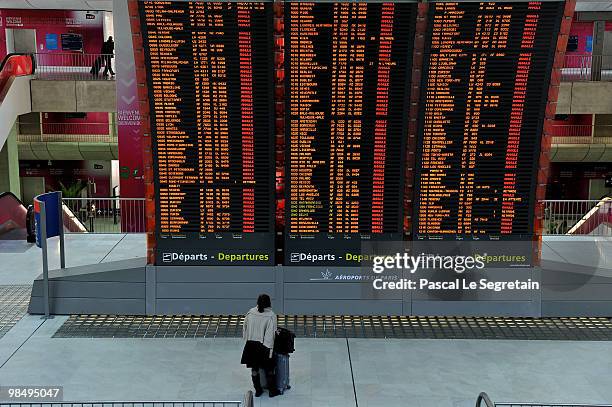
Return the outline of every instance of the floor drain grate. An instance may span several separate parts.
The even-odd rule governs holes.
[[[9,286],[0,286],[0,338],[4,336],[27,312],[32,287],[25,285],[11,285]]]
[[[467,317],[366,316],[312,316],[278,315],[278,324],[292,330],[298,337],[307,338],[387,338],[410,339],[492,339],[537,340],[612,341],[612,320],[605,318],[543,318]],[[232,315],[224,316],[121,316],[99,315],[73,315],[63,324],[53,336],[57,338],[200,338],[241,337],[243,316]]]

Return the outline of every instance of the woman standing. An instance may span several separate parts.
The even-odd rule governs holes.
[[[241,362],[251,369],[251,374],[254,387],[256,392],[254,396],[258,397],[262,395],[263,391],[260,380],[259,369],[265,370],[268,389],[270,398],[278,395],[280,393],[276,387],[276,378],[274,372],[275,368],[273,355],[274,341],[277,325],[277,320],[276,315],[272,310],[270,296],[263,294],[257,298],[257,306],[249,310],[246,315],[243,326],[243,339],[246,341],[242,355]]]

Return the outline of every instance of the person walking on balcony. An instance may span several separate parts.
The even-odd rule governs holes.
[[[263,294],[257,298],[257,306],[250,309],[245,316],[243,327],[243,338],[246,342],[242,354],[241,363],[251,369],[252,382],[256,391],[255,396],[258,397],[263,394],[263,390],[259,373],[260,369],[264,370],[266,377],[267,385],[270,397],[274,397],[280,394],[276,387],[275,366],[273,355],[274,341],[277,328],[277,319],[276,315],[272,310],[270,296]]]
[[[112,68],[111,60],[114,56],[114,44],[113,37],[109,36],[108,40],[103,44],[101,52],[103,56],[105,68],[103,74],[104,78],[108,76],[108,72],[110,71],[111,76],[116,76]]]

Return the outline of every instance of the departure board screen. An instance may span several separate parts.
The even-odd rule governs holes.
[[[558,1],[526,2],[437,2],[430,4],[425,48],[415,186],[414,235],[416,239],[532,240],[536,180],[542,131],[550,77],[564,4]]]
[[[363,240],[402,240],[402,205],[404,148],[407,135],[408,104],[416,19],[416,2],[303,2],[285,2],[286,136],[286,214],[285,263],[289,265],[359,265],[358,255]]]
[[[273,73],[272,42],[272,3],[257,2],[141,1],[139,5],[144,43],[149,95],[156,199],[157,264],[234,265],[274,264]]]

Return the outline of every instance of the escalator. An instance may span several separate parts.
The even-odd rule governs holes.
[[[67,204],[62,203],[63,224],[66,231],[72,233],[89,233],[85,225],[78,216],[74,213],[73,208],[70,208]]]
[[[567,235],[585,235],[608,236],[612,236],[612,198],[608,197],[604,197],[584,215],[568,230]]]
[[[19,115],[31,112],[30,80],[29,75],[33,74],[35,70],[35,63],[32,54],[8,54],[0,64],[0,149],[3,147],[14,123]]]
[[[34,226],[33,221],[33,216],[29,214],[27,208],[20,199],[10,192],[0,193],[0,240],[26,240],[28,227],[32,235]],[[71,233],[88,233],[87,228],[79,218],[67,205],[63,204],[62,205],[64,231]],[[31,217],[28,223],[28,217]]]
[[[26,226],[27,210],[21,201],[12,192],[0,193],[0,240],[26,240],[27,235]]]

